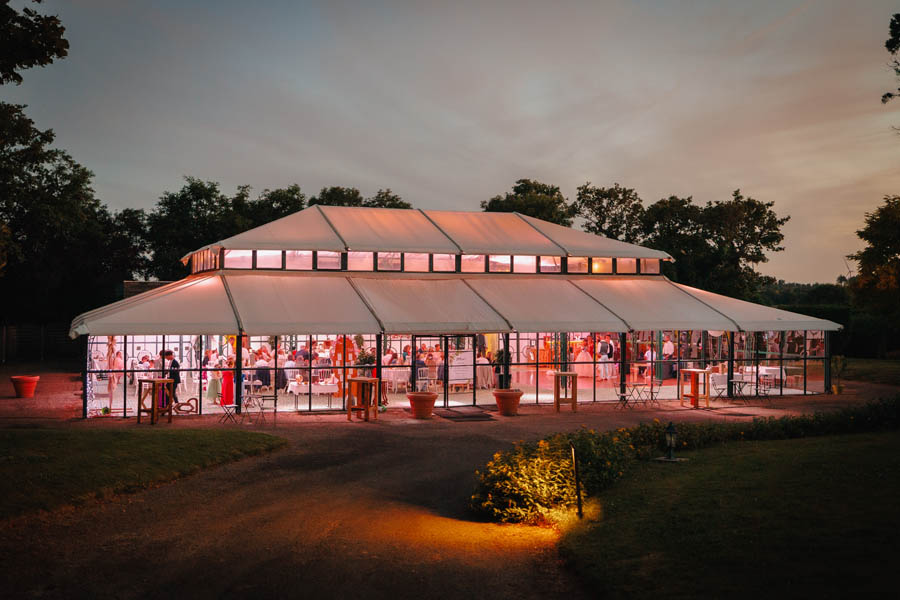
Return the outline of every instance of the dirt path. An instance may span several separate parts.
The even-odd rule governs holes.
[[[695,420],[745,418],[749,415],[807,411],[813,399],[773,401],[761,406],[710,411],[681,410],[676,403],[658,411],[616,411],[609,407],[587,406],[574,413],[553,414],[552,408],[525,407],[523,416],[483,422],[413,421],[396,408],[376,423],[348,423],[341,415],[280,418],[275,433],[291,441],[282,451],[209,470],[179,482],[113,500],[0,525],[0,560],[3,567],[2,597],[220,597],[224,596],[337,598],[470,597],[522,598],[591,597],[560,564],[555,549],[556,533],[549,529],[472,522],[464,509],[472,487],[472,472],[512,442],[581,426],[609,428],[651,419]],[[68,422],[69,427],[135,427],[134,421]],[[174,426],[219,426],[211,419],[177,421]],[[870,393],[826,401],[829,407],[863,400]]]

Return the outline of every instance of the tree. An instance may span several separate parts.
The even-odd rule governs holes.
[[[888,64],[893,70],[896,77],[900,80],[900,58],[898,58],[898,52],[900,52],[900,13],[895,13],[890,21],[889,30],[890,36],[884,44],[892,59]],[[896,97],[900,96],[900,86],[896,91],[885,93],[882,97],[882,103],[886,103]]]
[[[207,244],[215,242],[304,209],[305,196],[297,184],[273,190],[266,189],[256,198],[251,198],[251,186],[239,186],[232,197],[222,193],[218,183],[185,176],[185,185],[177,192],[164,192],[153,211],[147,217],[147,246],[151,256],[147,269],[147,275],[163,280],[171,280],[183,277],[188,269],[180,262],[183,256]]]
[[[597,187],[588,182],[579,187],[574,207],[577,215],[585,219],[584,230],[591,233],[631,243],[639,243],[641,238],[644,210],[642,200],[633,189],[621,187],[617,182],[612,188]]]
[[[780,218],[772,209],[774,202],[765,203],[742,195],[737,189],[730,200],[709,202],[704,207],[694,204],[692,198],[667,197],[649,206],[644,213],[642,232],[644,245],[668,252],[676,262],[663,264],[663,272],[677,282],[744,299],[755,300],[761,285],[774,280],[759,274],[754,267],[768,260],[766,253],[782,251],[780,244],[784,239],[780,229],[790,218]]]
[[[536,218],[566,226],[570,226],[574,215],[574,211],[560,191],[559,187],[527,179],[519,179],[512,188],[512,192],[507,192],[504,196],[499,195],[481,203],[482,210],[488,212],[516,212]]]
[[[380,188],[377,193],[364,201],[364,206],[386,208],[412,209],[412,205],[404,200],[398,195],[394,194],[390,188],[382,190]]]
[[[310,198],[309,203],[310,206],[318,204],[320,205],[339,206],[364,206],[364,199],[357,188],[349,187],[332,186],[327,188],[323,187],[317,196]]]
[[[853,294],[860,304],[894,319],[900,318],[900,238],[900,196],[884,196],[884,204],[865,216],[865,227],[857,231],[857,236],[867,244],[865,248],[847,257],[858,263],[858,274],[852,281]]]
[[[43,320],[68,316],[114,299],[117,287],[124,278],[131,278],[141,268],[142,236],[132,237],[121,229],[136,225],[140,229],[140,212],[111,213],[95,198],[91,185],[92,173],[61,150],[52,148],[53,132],[37,130],[18,105],[0,105],[0,222],[8,233],[4,250],[7,263],[0,284],[0,315],[19,320]]]
[[[773,210],[774,202],[763,202],[741,195],[740,189],[734,191],[731,200],[706,204],[704,211],[704,222],[706,234],[713,249],[716,267],[715,277],[708,288],[712,291],[721,291],[741,298],[752,299],[759,285],[768,280],[755,270],[755,265],[769,261],[766,253],[783,251],[781,244],[784,238],[781,228],[791,217],[779,218]]]
[[[644,212],[641,227],[645,246],[666,251],[675,261],[663,263],[663,273],[678,282],[697,287],[705,287],[713,269],[713,262],[704,225],[703,208],[693,203],[692,197],[681,198],[674,196],[670,196],[650,205]]]
[[[44,15],[26,6],[20,13],[9,6],[9,0],[3,0],[0,10],[0,85],[12,82],[18,85],[23,81],[18,71],[37,66],[45,66],[52,63],[54,59],[66,57],[69,46],[68,41],[63,36],[65,29],[57,17]],[[31,0],[37,4],[42,0]]]
[[[265,189],[256,200],[249,203],[247,208],[252,214],[247,216],[248,220],[258,224],[269,222],[304,209],[306,205],[306,197],[298,184],[293,184],[285,188],[278,188],[273,190]]]

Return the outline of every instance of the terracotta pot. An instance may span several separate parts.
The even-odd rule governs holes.
[[[434,404],[437,397],[437,393],[431,392],[410,392],[406,394],[409,401],[412,413],[412,418],[421,419],[431,419]]]
[[[506,416],[517,416],[519,404],[523,394],[523,390],[513,389],[495,389],[493,392],[500,414]]]
[[[11,376],[10,378],[14,386],[17,398],[32,398],[37,384],[40,378],[39,376]]]

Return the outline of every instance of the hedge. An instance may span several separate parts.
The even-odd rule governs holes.
[[[630,461],[648,459],[665,451],[664,423],[655,420],[633,427],[601,432],[585,428],[572,433],[559,433],[535,442],[520,442],[510,450],[496,453],[484,469],[476,472],[476,487],[470,502],[471,509],[479,516],[501,522],[545,522],[553,511],[572,506],[576,502],[570,443],[575,446],[583,489],[586,496],[596,495],[609,487],[623,475]],[[757,418],[749,422],[713,423],[682,423],[678,425],[678,447],[682,450],[693,450],[734,441],[773,440],[896,429],[900,428],[900,395],[894,398],[826,413],[818,412],[811,415]]]

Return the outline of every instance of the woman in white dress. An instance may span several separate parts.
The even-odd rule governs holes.
[[[585,344],[582,344],[580,351],[576,356],[575,359],[576,364],[574,370],[578,377],[590,378],[593,374],[593,358]]]

